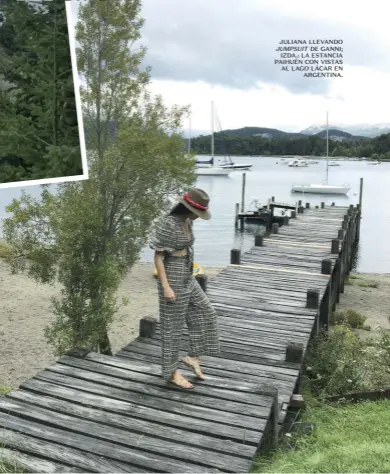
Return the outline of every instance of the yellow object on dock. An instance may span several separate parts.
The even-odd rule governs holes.
[[[195,276],[199,275],[204,274],[204,268],[199,265],[195,263],[194,262],[193,269],[193,276]],[[155,269],[154,272],[154,277],[158,278],[157,277],[158,275],[157,273],[157,269]]]

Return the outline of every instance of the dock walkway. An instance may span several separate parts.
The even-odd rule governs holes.
[[[256,236],[255,246],[243,255],[235,249],[231,253],[232,264],[225,268],[208,286],[208,294],[219,315],[221,353],[219,357],[204,357],[202,361],[207,380],[196,383],[193,391],[182,391],[166,384],[160,377],[160,327],[153,318],[145,318],[141,323],[140,337],[111,357],[76,348],[5,397],[0,397],[0,458],[16,460],[23,468],[36,472],[249,472],[257,452],[275,447],[292,395],[298,390],[303,358],[311,336],[329,324],[329,315],[338,300],[344,276],[350,271],[353,251],[358,235],[360,211],[356,208],[333,207],[322,209],[302,209],[282,227],[274,226],[271,237]],[[181,347],[183,354],[187,347],[188,337],[184,330]],[[191,374],[182,366],[184,373],[193,380]]]

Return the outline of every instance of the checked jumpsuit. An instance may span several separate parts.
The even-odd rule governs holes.
[[[213,356],[218,354],[220,349],[219,344],[217,321],[217,315],[208,298],[193,275],[193,251],[194,237],[192,227],[192,222],[189,223],[190,235],[189,241],[178,216],[166,215],[156,223],[150,241],[150,247],[157,251],[164,252],[164,266],[169,284],[176,296],[176,302],[170,302],[165,298],[161,283],[158,279],[159,301],[159,310],[162,338],[162,374],[165,380],[170,380],[173,372],[178,368],[180,347],[183,340],[183,331],[186,323],[188,330],[190,347],[188,353],[189,357],[199,357],[203,355]],[[187,248],[187,256],[173,256],[171,252],[184,249]]]

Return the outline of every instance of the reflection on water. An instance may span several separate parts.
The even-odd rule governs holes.
[[[252,170],[246,172],[246,184],[245,209],[248,210],[252,201],[256,199],[265,204],[272,195],[279,201],[294,203],[300,199],[304,202],[310,202],[312,206],[318,205],[323,201],[328,205],[334,202],[338,205],[358,204],[359,184],[360,177],[364,178],[363,208],[359,252],[357,258],[357,270],[365,272],[390,273],[390,252],[388,248],[388,237],[390,233],[390,164],[384,163],[378,166],[368,166],[365,162],[350,161],[342,162],[341,166],[329,169],[329,184],[339,185],[348,184],[352,187],[348,196],[306,195],[291,193],[291,185],[296,184],[321,184],[325,178],[325,161],[305,168],[290,168],[277,163],[278,159],[270,158],[234,157],[235,163],[245,162],[254,164]],[[235,171],[229,176],[199,176],[197,186],[204,189],[211,196],[211,211],[214,217],[209,221],[195,221],[196,247],[196,259],[198,263],[208,266],[223,266],[229,263],[231,248],[240,248],[244,251],[250,249],[254,242],[254,234],[260,231],[262,227],[247,223],[244,232],[235,231],[234,224],[235,205],[241,198],[242,171]],[[1,216],[5,215],[4,206],[20,194],[20,188],[0,189],[0,202]],[[142,254],[142,261],[153,261],[153,254],[148,248]],[[40,190],[38,186],[26,187],[27,192],[38,197]]]

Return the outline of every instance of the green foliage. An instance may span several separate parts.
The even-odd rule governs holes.
[[[306,358],[304,370],[304,378],[305,382],[315,396],[320,398],[332,395],[342,395],[349,392],[364,390],[372,390],[390,386],[390,373],[389,369],[390,357],[390,336],[384,333],[379,340],[374,338],[362,340],[345,324],[340,324],[333,327],[328,334],[322,334],[315,338],[310,344]]]
[[[366,329],[365,322],[368,318],[356,310],[350,309],[345,310],[337,311],[331,314],[331,325],[338,324],[343,324],[348,326],[354,329]]]
[[[160,97],[150,97],[145,88],[149,80],[149,73],[139,69],[145,49],[129,54],[128,40],[139,40],[142,22],[139,17],[140,5],[139,0],[131,0],[107,2],[101,0],[87,2],[80,6],[80,16],[77,28],[79,69],[86,79],[82,92],[89,136],[89,180],[60,184],[55,194],[44,188],[40,199],[36,200],[25,194],[6,209],[13,215],[4,221],[4,236],[14,251],[9,260],[13,271],[26,270],[32,278],[45,283],[59,281],[63,286],[60,297],[53,300],[55,320],[46,330],[46,336],[59,355],[74,346],[82,346],[107,354],[111,353],[108,330],[119,307],[116,295],[121,279],[136,261],[141,250],[145,244],[150,225],[163,209],[167,194],[177,193],[181,188],[191,185],[194,180],[194,160],[187,158],[182,149],[182,138],[179,132],[186,108],[166,109]],[[112,140],[106,124],[111,119],[118,123],[117,140]]]
[[[82,174],[77,115],[66,17],[65,4],[62,0],[43,1],[41,5],[13,0],[3,6],[6,20],[0,30],[0,76],[4,77],[8,84],[7,90],[0,90],[0,182],[6,182],[77,175]]]
[[[252,135],[235,134],[234,131],[215,133],[215,152],[218,154],[241,155],[260,155],[264,156],[271,155],[279,155],[324,156],[326,148],[326,138],[317,135],[309,136],[286,136],[280,133],[273,134],[273,138],[268,138],[264,136]],[[370,139],[371,138],[365,138],[350,140],[338,141],[329,139],[329,152],[330,156],[357,157],[368,157],[374,160],[390,160],[390,133]],[[192,139],[191,146],[194,151],[200,154],[211,154],[211,143],[210,136],[200,136]]]

